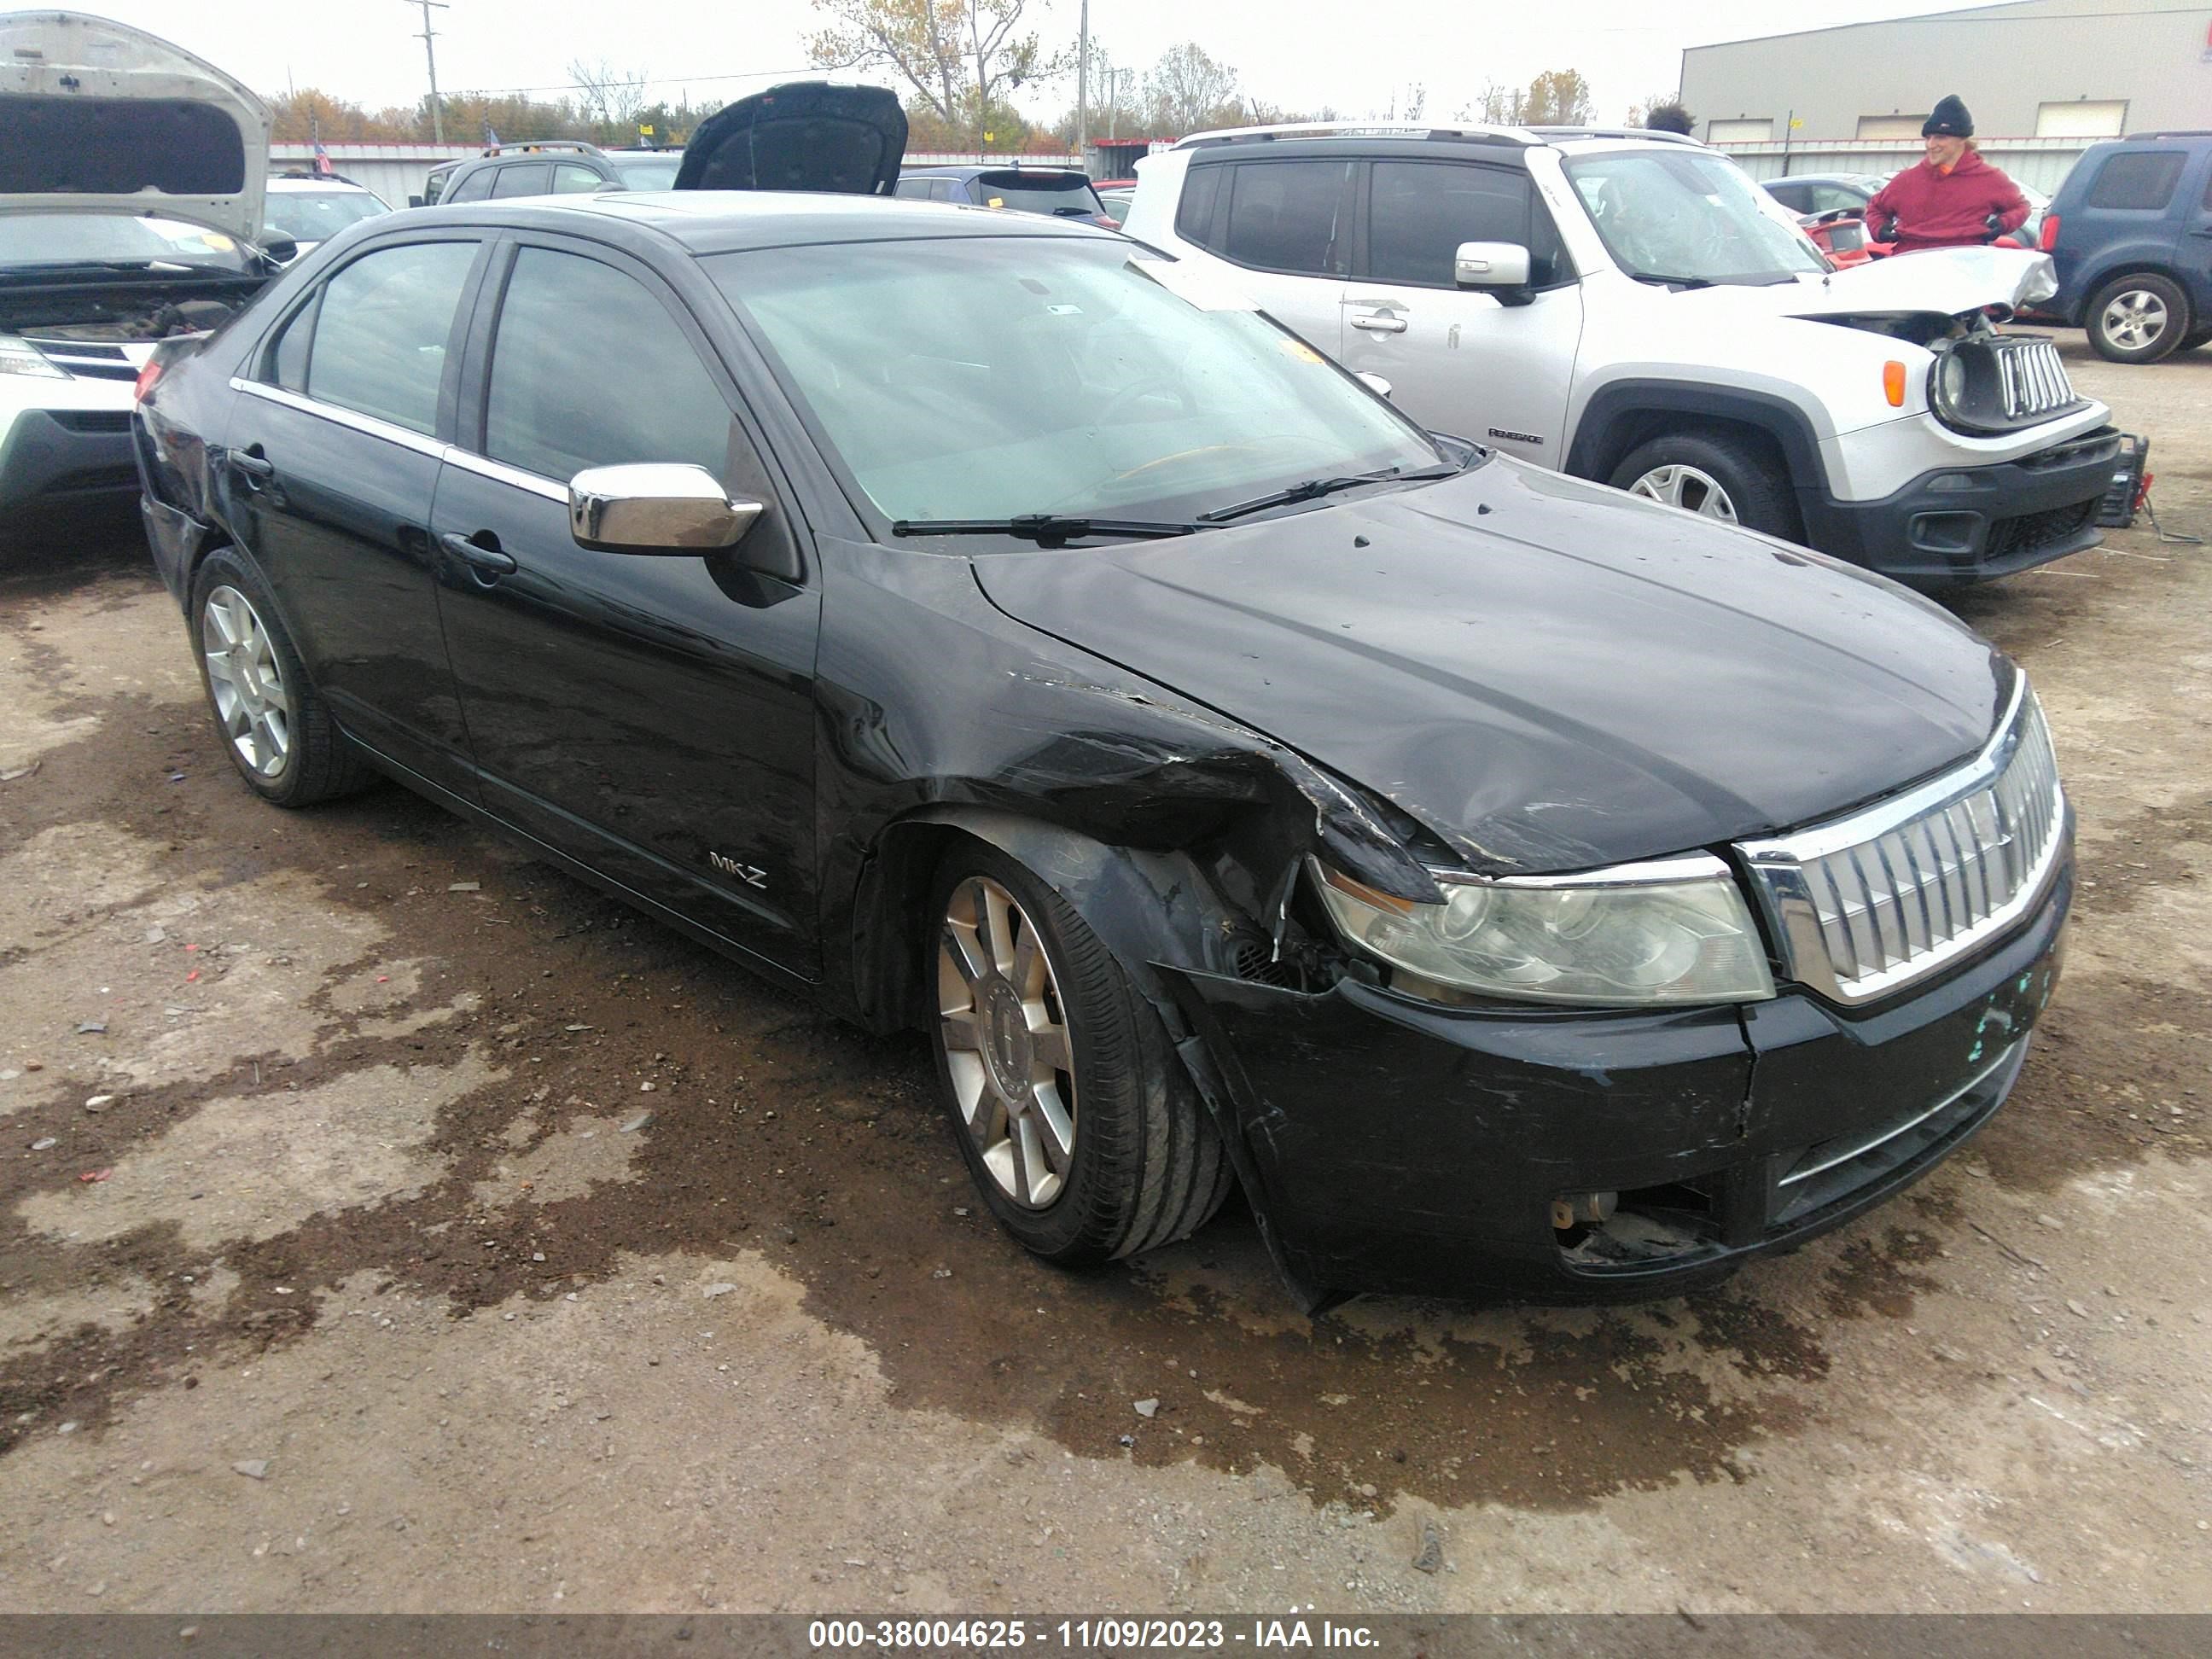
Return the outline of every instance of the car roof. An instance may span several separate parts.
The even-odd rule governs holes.
[[[1052,173],[1081,176],[1081,170],[1073,166],[1050,163],[1035,164],[1010,159],[1003,162],[986,164],[921,164],[901,167],[901,177],[946,177],[968,179],[992,173]]]
[[[1121,240],[1117,234],[1072,219],[1018,215],[955,204],[926,203],[890,197],[776,191],[681,191],[506,198],[412,210],[377,222],[393,227],[418,216],[427,222],[471,222],[549,229],[584,229],[618,223],[659,234],[699,255],[778,246],[981,237],[1081,237]]]

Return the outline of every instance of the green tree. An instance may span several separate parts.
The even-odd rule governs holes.
[[[815,8],[829,22],[805,43],[811,64],[823,69],[887,68],[910,89],[912,102],[969,135],[969,147],[981,148],[994,116],[1020,88],[1053,79],[1064,71],[1066,54],[1046,54],[1036,32],[1022,27],[1030,0],[815,0]]]

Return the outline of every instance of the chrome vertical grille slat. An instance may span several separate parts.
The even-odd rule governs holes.
[[[1990,340],[1988,348],[1996,353],[2000,392],[2005,419],[2018,420],[2063,408],[2077,401],[2063,364],[2052,341],[2039,337],[1998,336]]]
[[[1948,775],[1844,818],[1765,841],[1740,844],[1762,904],[1775,927],[1790,975],[1844,1003],[1882,997],[1940,969],[2016,921],[2042,893],[2069,840],[2066,809],[2046,725],[2023,679],[1993,739],[1974,759]]]

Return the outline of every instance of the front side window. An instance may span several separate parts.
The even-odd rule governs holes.
[[[708,257],[702,264],[778,362],[784,382],[876,509],[890,520],[1000,519],[1035,513],[1180,520],[1311,478],[1438,465],[1442,455],[1424,433],[1297,339],[1227,294],[1209,293],[1205,272],[1102,240],[976,237],[814,248],[768,249]]]
[[[723,478],[728,469],[732,414],[690,339],[654,293],[631,276],[595,259],[536,247],[519,252],[501,310],[490,367],[484,450],[490,458],[562,483],[586,467],[635,463],[695,463]]]
[[[2105,161],[2087,194],[2085,205],[2092,208],[2157,211],[2166,208],[2184,167],[2185,153],[2177,150],[2114,153]]]
[[[1531,285],[1546,287],[1561,277],[1561,260],[1556,235],[1525,174],[1493,168],[1450,163],[1376,161],[1371,171],[1367,276],[1371,279],[1453,286],[1456,248],[1466,241],[1492,241],[1522,245],[1531,251]]]
[[[1790,281],[1797,273],[1824,274],[1829,267],[1802,235],[1763,200],[1758,187],[1735,164],[1712,155],[1671,149],[1666,152],[1635,151],[1583,156],[1565,163],[1574,191],[1612,258],[1625,273],[1642,280],[1697,286],[1713,284],[1763,285]]]
[[[1348,246],[1349,162],[1304,161],[1243,164],[1234,167],[1226,228],[1220,250],[1231,260],[1263,269],[1315,275],[1342,275]]]
[[[307,370],[307,395],[427,434],[434,434],[439,396],[454,316],[478,248],[474,242],[441,241],[380,249],[350,263],[329,279],[319,301]]]
[[[482,167],[464,175],[448,193],[437,198],[440,202],[459,203],[484,199],[489,196],[493,183],[501,170],[495,167]]]

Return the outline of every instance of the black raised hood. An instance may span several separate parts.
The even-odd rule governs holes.
[[[880,88],[802,81],[782,84],[732,103],[701,124],[688,143],[674,186],[678,190],[763,190],[890,195],[898,177],[908,136],[908,121],[895,94]]]

